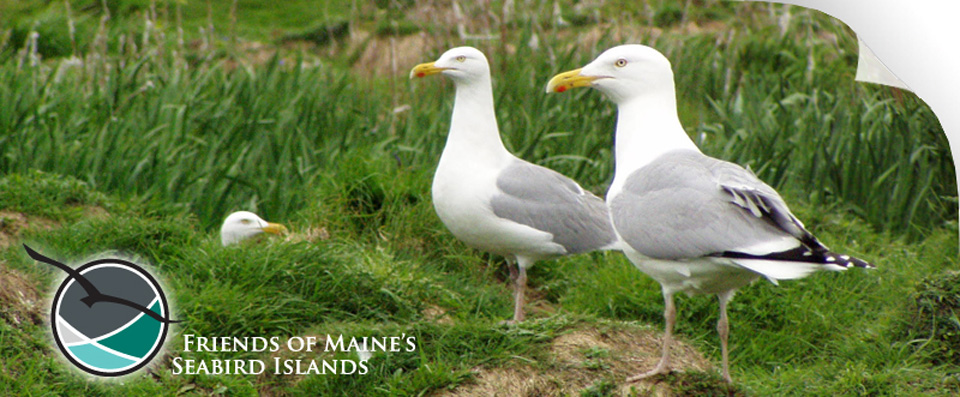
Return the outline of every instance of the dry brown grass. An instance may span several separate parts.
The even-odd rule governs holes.
[[[18,271],[9,267],[4,263],[0,261],[0,319],[8,321],[15,325],[19,325],[23,323],[38,324],[42,321],[41,309],[42,303],[42,297],[36,286],[37,282]],[[59,222],[47,218],[25,214],[20,212],[7,210],[0,210],[0,250],[22,243],[21,235],[26,231],[35,230],[47,231],[62,226]],[[84,219],[100,219],[110,215],[104,208],[97,206],[84,206],[80,209]]]
[[[420,63],[434,61],[425,54],[440,54],[436,51],[438,44],[434,39],[423,33],[397,37],[374,37],[367,39],[369,33],[362,32],[357,36],[365,39],[355,44],[364,46],[361,55],[354,64],[354,70],[365,75],[372,75],[393,76],[404,80],[408,75],[412,67]]]
[[[506,55],[512,55],[517,51],[513,44],[501,45],[495,16],[489,16],[488,21],[494,21],[489,26],[478,15],[458,20],[449,6],[439,6],[428,1],[426,5],[415,7],[407,12],[408,19],[424,26],[450,26],[448,31],[431,30],[404,36],[379,36],[367,31],[353,31],[345,43],[329,47],[327,55],[333,56],[342,51],[357,51],[361,54],[353,64],[353,70],[367,76],[391,76],[403,79],[414,65],[434,60],[431,56],[438,55],[447,49],[460,45],[472,45],[485,50],[496,48],[506,51]],[[664,34],[686,35],[724,32],[730,29],[724,22],[709,21],[702,24],[693,21],[665,29],[652,26],[613,24],[608,23],[598,24],[588,29],[551,29],[539,33],[563,38],[562,42],[567,43],[565,51],[574,47],[579,51],[591,52],[596,50],[600,41],[606,36],[610,36],[614,42],[633,43],[645,43],[655,41]],[[459,37],[456,27],[462,25],[465,33],[473,38],[465,40]],[[487,39],[476,39],[480,35]]]
[[[58,226],[57,222],[49,219],[32,216],[28,216],[22,213],[13,211],[0,210],[0,249],[5,248],[19,241],[19,237],[23,231],[32,228],[37,229],[48,230]]]
[[[291,242],[299,242],[303,241],[312,242],[324,241],[330,239],[331,235],[328,229],[323,226],[318,226],[314,227],[310,227],[304,230],[299,231],[289,232],[284,236],[284,241]]]
[[[669,386],[654,380],[632,384],[622,383],[627,377],[651,368],[658,362],[660,354],[660,340],[658,332],[637,327],[603,330],[587,327],[578,327],[554,339],[550,346],[549,361],[538,367],[527,365],[493,368],[475,367],[472,382],[440,395],[449,396],[539,396],[578,395],[582,390],[602,381],[612,381],[618,384],[617,393],[625,396],[635,391],[642,395],[670,395]],[[690,370],[701,371],[710,370],[711,364],[692,347],[681,341],[676,341],[672,350],[672,360],[675,370],[683,371]]]
[[[440,324],[449,324],[453,323],[453,319],[447,316],[448,311],[440,306],[434,305],[428,305],[422,312],[423,317],[428,321],[434,322]]]
[[[36,325],[42,321],[41,308],[42,298],[40,293],[35,286],[36,282],[31,280],[21,273],[8,267],[5,263],[0,262],[0,319],[8,321],[15,326],[20,326],[25,323]]]

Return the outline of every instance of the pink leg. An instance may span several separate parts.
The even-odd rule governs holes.
[[[729,325],[727,313],[727,302],[733,297],[734,291],[729,291],[724,293],[718,294],[720,309],[720,317],[717,324],[717,330],[721,340],[722,356],[722,375],[725,381],[729,383],[732,382],[729,371],[728,358],[728,343]]]
[[[664,314],[665,322],[665,328],[662,346],[662,356],[660,361],[655,368],[647,372],[628,378],[626,382],[634,382],[659,374],[670,373],[670,357],[669,352],[672,341],[672,331],[675,321],[676,310],[674,304],[672,293],[664,292],[665,306]]]
[[[515,324],[524,321],[525,317],[524,307],[524,298],[527,281],[526,269],[523,267],[519,267],[519,273],[515,280],[515,305],[514,316],[511,323]]]

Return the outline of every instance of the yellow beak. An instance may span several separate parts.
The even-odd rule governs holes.
[[[284,225],[276,223],[270,223],[268,222],[267,226],[263,227],[262,230],[263,232],[268,233],[279,235],[287,233],[287,229]]]
[[[448,68],[444,68],[436,67],[434,62],[430,62],[428,63],[424,63],[417,65],[411,70],[410,77],[411,79],[417,77],[425,77],[431,75],[437,74],[447,69]]]
[[[590,87],[594,81],[602,77],[596,76],[587,76],[581,75],[582,68],[565,72],[558,74],[551,78],[547,85],[546,92],[549,93],[555,92],[560,93],[572,88],[583,87]]]

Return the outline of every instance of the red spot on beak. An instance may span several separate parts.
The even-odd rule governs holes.
[[[417,75],[417,77],[425,77],[426,74],[423,72],[418,72]]]
[[[561,85],[556,88],[556,92],[557,92],[561,93],[566,91],[567,88],[565,86]]]

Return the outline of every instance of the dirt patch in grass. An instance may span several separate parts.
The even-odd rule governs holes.
[[[6,320],[15,325],[19,325],[23,323],[38,324],[42,321],[42,317],[40,308],[42,299],[35,282],[17,270],[10,268],[4,263],[0,262],[0,319]],[[29,230],[50,230],[60,227],[60,222],[39,216],[28,215],[21,212],[5,210],[0,210],[0,249],[4,249],[20,243],[23,232]],[[103,218],[110,215],[104,208],[97,206],[84,206],[80,209],[83,218]]]
[[[640,395],[672,395],[673,382],[658,378],[632,384],[624,384],[626,378],[654,367],[660,356],[660,332],[629,326],[615,329],[603,329],[579,327],[557,337],[550,344],[550,360],[540,367],[528,366],[474,369],[474,379],[469,383],[441,395],[448,396],[516,396],[602,394],[627,395],[636,392]],[[674,369],[681,372],[678,376],[682,378],[685,372],[696,373],[713,372],[710,362],[692,347],[681,341],[676,341],[673,346],[671,356]],[[716,376],[714,381],[721,382],[720,377]]]
[[[475,24],[480,24],[480,20],[479,15],[471,15],[470,10],[465,13],[461,7],[461,18],[458,18],[450,2],[432,1],[418,1],[414,6],[407,10],[405,14],[407,19],[423,27],[433,26],[453,28],[459,24],[463,24],[470,28],[476,28]],[[469,7],[470,3],[465,4]]]
[[[99,206],[93,205],[87,205],[81,207],[82,219],[104,219],[110,216],[110,213],[104,208]]]
[[[55,221],[44,218],[32,216],[28,216],[22,213],[13,211],[0,210],[0,249],[8,247],[17,242],[22,231],[30,228],[46,230],[52,229],[60,225]]]
[[[412,67],[420,63],[433,61],[428,54],[438,54],[438,52],[430,50],[438,45],[435,40],[425,34],[421,33],[397,37],[375,37],[366,42],[362,52],[354,64],[354,70],[366,76],[376,75],[385,76],[392,76],[407,85],[406,79]],[[369,35],[361,33],[361,38]]]
[[[440,324],[450,324],[454,321],[447,315],[448,311],[440,306],[434,305],[429,305],[423,309],[422,314],[426,320]]]
[[[446,396],[525,396],[538,395],[551,396],[564,394],[564,389],[560,379],[556,379],[557,373],[551,374],[541,373],[529,367],[520,367],[518,368],[495,368],[491,369],[479,368],[474,369],[475,376],[472,384],[460,387],[439,395]]]
[[[8,267],[5,263],[0,262],[0,319],[10,322],[13,326],[20,326],[25,323],[36,325],[42,321],[41,308],[41,296],[34,283],[24,275],[17,271]]]

